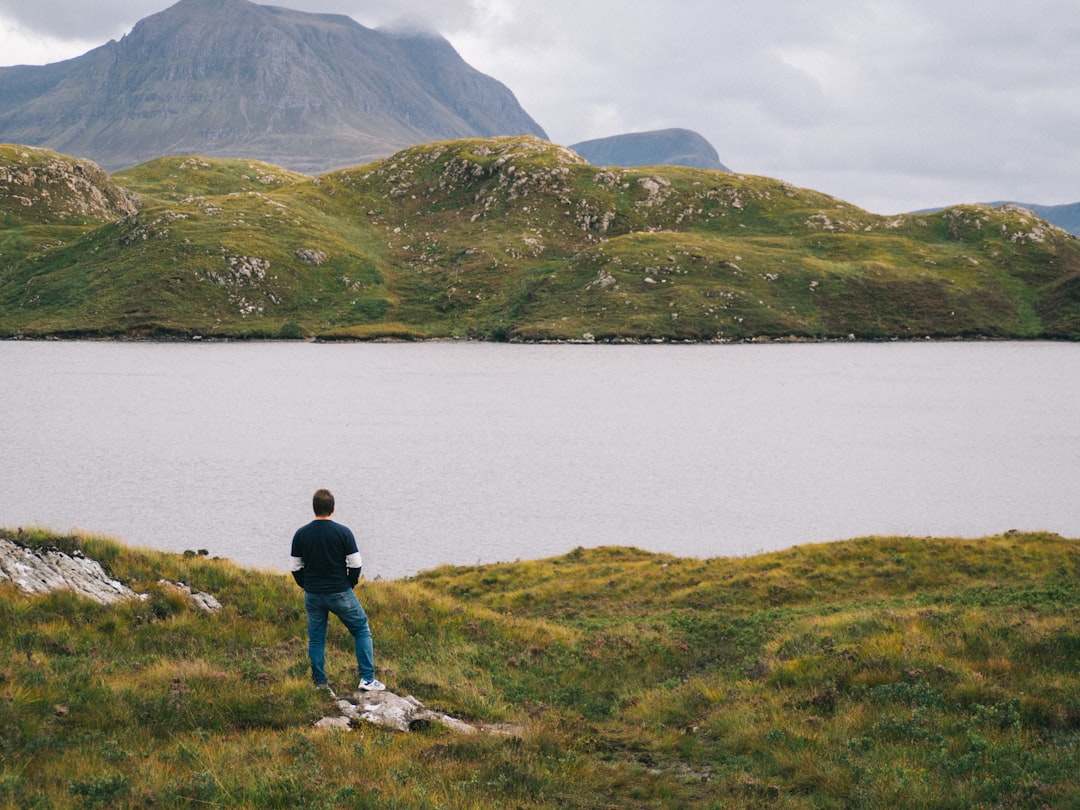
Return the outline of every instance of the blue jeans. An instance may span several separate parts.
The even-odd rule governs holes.
[[[312,679],[317,684],[328,683],[325,668],[325,645],[328,616],[331,612],[342,621],[353,637],[360,677],[367,680],[373,680],[375,676],[373,661],[373,646],[367,616],[352,590],[331,594],[305,593],[309,641],[308,652],[311,663]]]

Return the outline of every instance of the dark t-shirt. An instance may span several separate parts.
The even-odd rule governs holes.
[[[331,520],[314,520],[296,531],[292,540],[291,557],[303,560],[303,588],[308,593],[338,593],[352,588],[347,573],[346,557],[359,554],[354,535],[348,527]]]

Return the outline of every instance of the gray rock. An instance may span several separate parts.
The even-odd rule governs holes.
[[[314,266],[321,266],[327,259],[327,255],[321,250],[310,248],[304,248],[294,251],[294,255],[301,261],[306,264]]]
[[[189,585],[181,582],[172,582],[165,580],[159,580],[159,584],[177,589],[182,591],[188,596],[195,606],[207,612],[215,612],[223,607],[221,604],[213,595],[203,592],[193,592]]]
[[[44,593],[63,588],[69,588],[82,595],[102,603],[112,603],[123,599],[140,597],[135,592],[108,576],[99,563],[80,554],[70,555],[56,550],[34,549],[26,548],[8,540],[0,538],[0,581],[7,580],[12,582],[23,591],[31,593]]]
[[[40,549],[28,548],[0,537],[0,581],[10,581],[21,590],[30,593],[46,593],[60,589],[70,589],[97,602],[108,604],[125,599],[146,599],[148,595],[137,593],[118,581],[109,577],[100,564],[78,552],[70,554],[54,549]],[[159,584],[183,591],[196,606],[207,612],[215,612],[223,607],[213,595],[203,592],[194,592],[186,584],[161,580]]]
[[[377,692],[361,692],[352,700],[340,698],[335,702],[342,715],[338,717],[324,717],[314,725],[319,728],[342,728],[341,719],[345,719],[347,727],[350,721],[361,721],[405,732],[416,730],[437,723],[456,732],[468,734],[479,733],[481,729],[444,713],[429,709],[412,695],[402,697],[390,691]]]
[[[343,716],[337,717],[326,717],[322,718],[314,724],[315,728],[323,729],[344,730],[350,730],[351,727],[350,718]]]

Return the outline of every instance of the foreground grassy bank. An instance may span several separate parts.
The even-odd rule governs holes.
[[[519,736],[462,736],[438,728],[407,735],[370,727],[348,732],[316,732],[310,724],[333,707],[308,684],[301,595],[286,575],[241,569],[230,562],[132,549],[105,538],[59,537],[40,532],[20,537],[26,543],[81,549],[149,598],[106,608],[63,592],[38,597],[0,586],[0,807],[222,807],[487,808],[491,807],[1080,808],[1080,542],[1048,534],[1014,534],[973,540],[872,538],[800,548],[744,559],[688,560],[618,548],[579,550],[549,561],[430,570],[409,580],[363,583],[359,589],[374,626],[381,677],[395,690],[462,717],[516,724]],[[347,634],[332,626],[331,675],[340,691],[353,687]],[[179,579],[220,598],[224,610],[207,615],[156,582]]]

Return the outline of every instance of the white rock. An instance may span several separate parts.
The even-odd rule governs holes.
[[[429,709],[420,701],[411,695],[403,697],[390,691],[380,692],[360,692],[354,702],[344,699],[338,699],[336,703],[344,718],[348,720],[357,720],[405,732],[425,727],[435,722],[460,733],[478,733],[479,729],[463,721],[440,712]]]
[[[111,603],[127,598],[136,598],[137,594],[116,580],[109,577],[98,562],[79,555],[74,556],[55,550],[29,549],[5,539],[0,539],[0,580],[9,580],[22,590],[31,593],[46,593],[57,589],[68,588],[101,603]]]
[[[213,595],[203,592],[193,592],[189,586],[181,582],[173,582],[166,580],[159,580],[159,584],[167,586],[183,591],[191,600],[196,606],[207,612],[215,612],[223,607],[221,604]]]
[[[341,730],[350,730],[351,727],[350,718],[343,716],[337,717],[324,717],[314,723],[315,727],[320,729]]]

